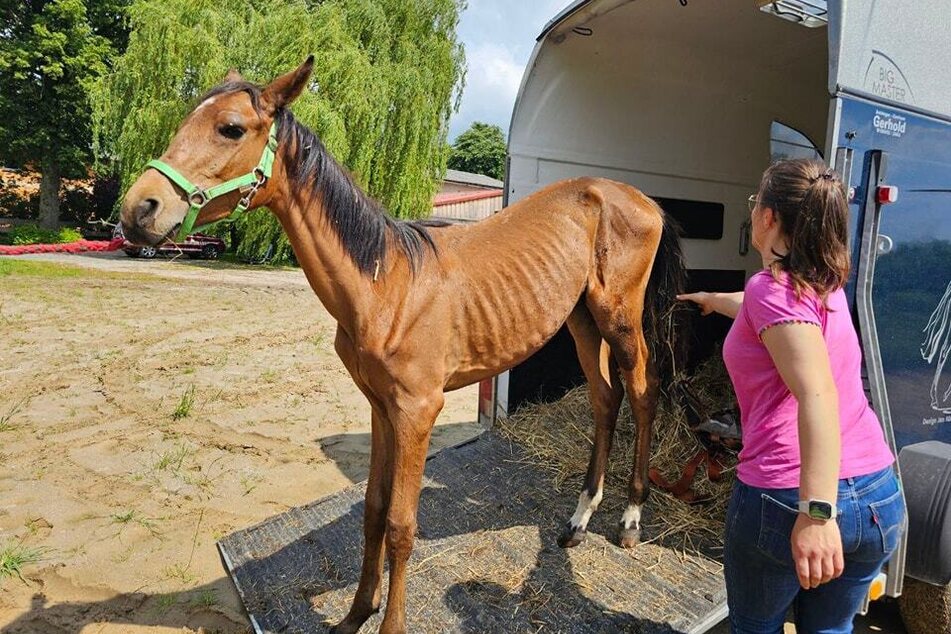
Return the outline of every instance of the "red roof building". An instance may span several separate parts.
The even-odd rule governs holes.
[[[433,202],[432,217],[468,221],[475,221],[483,219],[502,209],[503,192],[504,182],[489,177],[450,169],[445,175],[440,192],[435,195]]]

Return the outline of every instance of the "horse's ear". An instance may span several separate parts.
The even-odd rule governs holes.
[[[244,81],[244,79],[236,68],[231,67],[225,77],[222,83],[240,82]]]
[[[313,68],[314,58],[311,54],[299,68],[278,77],[265,87],[262,93],[262,102],[269,115],[273,115],[277,111],[294,101],[301,93],[306,86]]]

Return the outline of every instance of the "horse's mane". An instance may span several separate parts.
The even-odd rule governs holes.
[[[278,125],[278,151],[282,156],[294,194],[302,205],[310,204],[314,199],[322,201],[327,223],[338,237],[345,251],[364,275],[373,275],[385,264],[388,240],[392,239],[395,246],[408,260],[412,273],[418,272],[427,248],[438,253],[428,227],[445,226],[446,222],[426,220],[405,221],[392,218],[380,204],[365,193],[355,184],[347,171],[332,157],[318,137],[306,127],[297,121],[289,110],[281,109],[275,115]],[[248,82],[226,82],[208,92],[201,101],[219,94],[242,91],[247,92],[256,111],[261,112],[260,103],[261,89]]]

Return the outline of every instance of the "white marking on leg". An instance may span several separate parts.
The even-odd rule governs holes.
[[[589,497],[587,491],[583,490],[579,496],[579,501],[575,512],[570,521],[571,529],[578,530],[576,529],[586,530],[586,526],[592,514],[598,507],[602,499],[603,491],[600,487],[593,498]]]
[[[626,509],[622,516],[621,523],[622,528],[626,530],[632,528],[636,530],[640,530],[640,525],[642,505],[638,504],[630,504]]]

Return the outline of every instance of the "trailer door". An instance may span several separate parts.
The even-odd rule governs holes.
[[[846,101],[840,133],[868,143],[867,148],[856,147],[854,184],[859,184],[854,203],[853,251],[857,318],[869,315],[862,334],[872,393],[881,417],[890,418],[896,452],[906,445],[927,440],[951,441],[951,124],[863,102]],[[860,278],[870,272],[871,280]]]
[[[882,206],[873,289],[873,305],[883,370],[897,448],[925,440],[940,440],[951,443],[951,271],[951,164],[930,160],[924,156],[889,155],[885,183],[897,188],[898,201]]]

